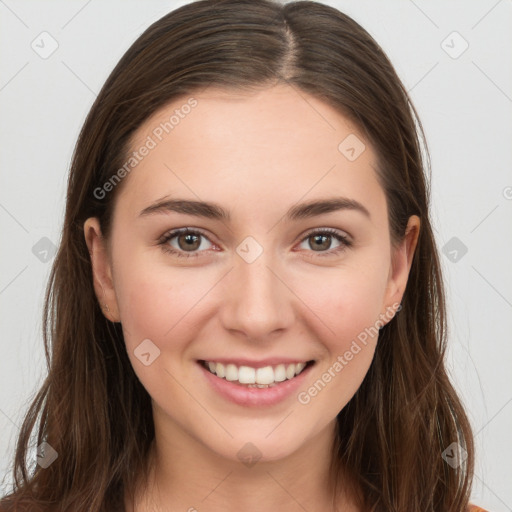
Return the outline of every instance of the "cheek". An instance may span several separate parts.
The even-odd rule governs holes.
[[[318,280],[319,274],[308,276],[301,281],[300,295],[313,313],[309,317],[314,331],[319,335],[326,354],[315,371],[314,379],[300,391],[297,397],[299,403],[315,410],[323,417],[334,417],[348,403],[362,383],[372,362],[378,337],[380,316],[385,295],[387,280],[387,262],[372,258],[373,264],[365,264],[358,267],[341,267],[335,270],[330,269],[323,281]]]
[[[132,266],[131,271],[119,276],[116,283],[116,290],[122,324],[127,333],[126,340],[127,346],[133,346],[147,338],[151,339],[159,346],[171,350],[178,348],[179,340],[183,337],[177,333],[190,332],[193,326],[194,308],[211,287],[205,280],[205,276],[199,273],[195,274],[175,271],[169,268],[160,270],[155,266],[148,268]],[[174,342],[169,345],[169,339]]]
[[[126,348],[132,366],[140,381],[154,400],[161,404],[167,403],[172,395],[173,406],[185,408],[189,406],[188,397],[179,383],[186,380],[191,369],[190,365],[184,363],[187,359],[189,346],[196,336],[199,324],[197,316],[201,310],[201,299],[212,286],[204,276],[168,269],[159,269],[154,265],[148,267],[132,265],[129,272],[119,273],[116,285],[121,320]]]
[[[319,328],[315,331],[325,333],[322,341],[327,345],[331,352],[343,350],[347,344],[365,329],[375,325],[382,310],[385,299],[388,271],[387,261],[375,259],[366,262],[362,261],[355,264],[347,265],[336,268],[323,269],[301,274],[300,279],[296,279],[293,287],[297,294],[313,313]]]
[[[135,346],[147,337],[161,347],[165,339],[179,340],[175,332],[183,329],[183,325],[190,325],[193,314],[190,314],[194,307],[208,291],[211,286],[204,272],[195,272],[194,268],[174,267],[166,263],[165,255],[161,248],[142,244],[136,237],[144,238],[142,234],[125,234],[128,230],[119,229],[113,242],[114,276],[116,295],[127,346]]]

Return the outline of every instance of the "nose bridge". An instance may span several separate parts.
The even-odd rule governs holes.
[[[236,256],[235,265],[230,277],[228,307],[224,319],[225,327],[243,332],[249,337],[254,338],[264,337],[279,329],[283,329],[290,325],[293,318],[291,299],[291,293],[278,277],[280,273],[280,267],[271,250],[263,250],[263,247],[258,248],[254,240],[248,240],[237,248],[237,252],[240,257]]]

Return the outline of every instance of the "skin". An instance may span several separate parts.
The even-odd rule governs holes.
[[[301,390],[306,390],[346,352],[358,335],[384,315],[390,321],[389,308],[401,301],[417,241],[420,223],[416,215],[410,218],[404,241],[395,248],[391,245],[385,195],[376,178],[376,156],[368,142],[345,117],[321,101],[284,84],[250,93],[211,89],[193,96],[199,103],[125,178],[115,205],[111,237],[103,240],[97,219],[89,218],[83,225],[93,267],[95,289],[100,303],[108,305],[107,319],[122,323],[127,350],[136,374],[152,398],[156,434],[149,490],[133,504],[135,510],[262,511],[331,510],[327,481],[336,416],[360,387],[374,355],[377,337],[370,338],[353,359],[308,404],[300,404],[295,393],[277,405],[253,409],[228,402],[208,385],[196,360],[229,357],[256,359],[278,356],[317,361]],[[230,222],[171,212],[139,216],[140,211],[164,197],[215,202],[232,213]],[[287,210],[298,203],[341,195],[362,203],[371,217],[349,208],[291,222],[283,219]],[[181,258],[165,252],[157,240],[169,230],[184,227],[201,229],[205,235],[195,247],[198,257]],[[183,96],[159,111],[137,130],[131,147],[139,148],[150,133],[189,98]],[[307,232],[315,228],[332,228],[349,237],[353,244],[335,255],[334,250],[342,245],[332,236],[324,247]],[[350,134],[355,134],[367,147],[355,161],[349,161],[337,147]],[[162,351],[150,366],[143,365],[133,353],[142,340],[149,339]],[[249,264],[235,250],[247,236],[253,236],[264,252]],[[236,454],[249,441],[258,448],[262,458],[250,468],[241,463]],[[356,511],[347,488],[338,496],[343,510]],[[166,243],[186,254],[186,242],[175,237]]]

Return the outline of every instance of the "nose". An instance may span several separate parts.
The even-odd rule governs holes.
[[[265,251],[254,261],[249,263],[236,256],[234,267],[228,276],[224,291],[226,295],[221,312],[221,320],[224,328],[251,341],[263,341],[287,330],[295,321],[294,303],[296,299],[286,278],[284,270],[271,258],[270,251]]]

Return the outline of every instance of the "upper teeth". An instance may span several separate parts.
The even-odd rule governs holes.
[[[270,366],[259,368],[255,368],[247,366],[237,366],[233,364],[229,364],[225,365],[221,363],[211,362],[207,361],[206,365],[212,373],[216,374],[219,378],[224,378],[229,381],[238,381],[243,384],[257,384],[266,385],[284,381],[284,380],[291,379],[302,372],[307,363],[283,364],[279,364],[274,367]]]

